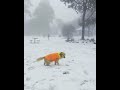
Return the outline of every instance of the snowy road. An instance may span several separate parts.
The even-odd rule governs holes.
[[[84,44],[80,42],[81,43],[66,43],[64,39],[62,38],[54,37],[49,40],[46,39],[48,38],[37,37],[40,39],[40,43],[38,44],[30,44],[30,39],[31,41],[32,37],[24,37],[24,90],[96,90],[96,45],[91,43],[86,43]],[[61,51],[66,53],[66,58],[60,60],[60,64],[59,66],[55,66],[53,62],[51,65],[52,66],[45,66],[43,65],[43,61],[34,63],[32,62],[36,60],[36,59],[45,55],[53,52],[57,52]]]

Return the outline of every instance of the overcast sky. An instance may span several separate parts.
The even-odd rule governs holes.
[[[80,16],[72,9],[71,8],[67,8],[67,6],[65,6],[63,2],[60,2],[60,0],[47,0],[49,1],[51,6],[53,7],[55,14],[56,18],[62,19],[64,22],[68,22],[73,20],[78,17]],[[31,1],[33,5],[32,8],[33,6],[32,11],[34,11],[34,10],[37,6],[41,0],[31,0]]]

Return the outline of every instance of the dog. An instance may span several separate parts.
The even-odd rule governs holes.
[[[44,64],[45,66],[49,66],[51,62],[55,62],[55,66],[56,64],[59,65],[59,60],[63,58],[65,58],[65,53],[63,52],[58,52],[56,53],[52,53],[47,55],[43,57],[38,58],[37,61],[39,61],[44,60]]]

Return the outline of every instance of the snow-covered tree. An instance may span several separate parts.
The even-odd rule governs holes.
[[[87,20],[93,16],[93,15],[96,11],[96,0],[59,0],[65,3],[66,4],[68,4],[68,8],[73,8],[78,14],[78,12],[82,13],[82,40],[84,40],[85,28],[85,24],[86,20]],[[90,11],[91,13],[89,17],[87,19],[86,16],[87,11]]]
[[[39,34],[44,35],[48,35],[48,34],[50,30],[50,22],[51,24],[54,18],[54,11],[47,0],[42,0],[39,4],[37,8],[35,10],[33,14],[33,18],[31,19],[27,25],[27,27],[29,31],[28,34],[29,32],[36,35],[41,35]]]

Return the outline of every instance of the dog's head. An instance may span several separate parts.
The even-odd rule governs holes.
[[[61,58],[65,58],[65,53],[64,52],[60,52],[60,56]]]

